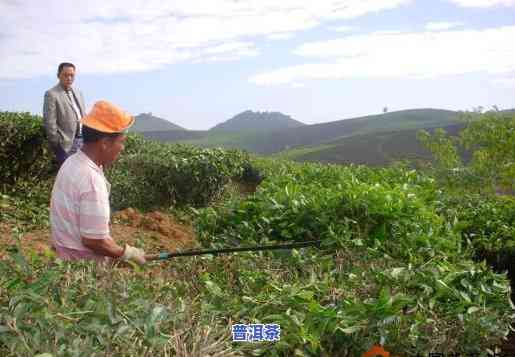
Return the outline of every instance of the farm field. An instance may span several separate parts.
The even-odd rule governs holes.
[[[513,352],[513,337],[509,337],[515,318],[515,308],[510,298],[514,281],[515,199],[510,195],[498,195],[446,185],[432,173],[414,170],[406,165],[373,168],[368,166],[303,163],[251,156],[238,150],[206,149],[180,144],[162,144],[131,135],[123,155],[106,176],[112,185],[113,239],[137,245],[150,253],[196,248],[217,248],[321,240],[321,246],[294,250],[176,258],[148,264],[142,267],[106,267],[88,263],[71,263],[58,260],[49,245],[48,205],[53,179],[51,158],[42,139],[40,118],[20,113],[0,113],[3,145],[0,149],[2,164],[0,215],[0,355],[5,356],[287,356],[360,356],[376,344],[395,355],[412,356],[434,353],[469,355]],[[232,333],[232,324],[279,324],[281,337],[274,341],[236,342]],[[258,170],[265,179],[255,188],[251,171]]]

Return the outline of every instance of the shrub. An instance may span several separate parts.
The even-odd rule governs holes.
[[[228,311],[234,321],[243,320],[279,323],[284,334],[278,344],[263,347],[261,354],[275,356],[294,351],[299,355],[360,355],[373,344],[381,343],[394,355],[418,355],[430,353],[457,354],[479,353],[502,342],[515,318],[509,299],[510,288],[505,276],[494,273],[486,264],[473,261],[472,251],[463,247],[453,219],[442,214],[432,180],[426,179],[412,171],[388,169],[376,170],[358,167],[343,167],[271,162],[267,164],[263,161],[263,172],[271,173],[257,194],[243,201],[230,202],[224,206],[199,210],[196,225],[203,243],[214,245],[249,245],[268,241],[322,239],[322,254],[306,249],[289,252],[277,252],[273,263],[266,262],[264,253],[256,262],[240,263],[211,278],[225,294],[234,297],[232,302],[222,298],[211,303],[220,311]],[[500,232],[503,222],[510,222],[504,214],[494,226]],[[240,277],[239,284],[230,289],[235,277]]]
[[[120,159],[107,174],[109,180],[112,184],[112,203],[115,208],[137,207],[144,210],[156,207],[190,204],[196,206],[205,205],[220,196],[231,177],[242,175],[244,166],[249,165],[247,155],[239,151],[230,151],[218,149],[203,149],[191,146],[178,144],[163,144],[145,140],[138,136],[130,135],[127,145],[127,149]]]
[[[52,155],[49,151],[46,140],[41,117],[28,113],[0,112],[0,185],[3,189],[8,185],[13,185],[19,180],[37,180],[49,177],[53,173]]]
[[[515,199],[511,197],[484,196],[476,194],[455,196],[444,196],[440,199],[438,209],[448,222],[455,222],[454,230],[461,233],[463,240],[471,244],[478,259],[487,258],[490,263],[500,270],[508,269],[515,255]]]
[[[459,137],[449,137],[443,129],[436,129],[432,136],[426,131],[420,131],[418,137],[424,147],[431,151],[435,159],[436,163],[434,172],[435,176],[447,186],[458,190],[471,189],[485,193],[493,193],[497,189],[505,190],[509,192],[515,190],[515,116],[513,112],[507,111],[501,112],[496,109],[483,113],[479,112],[465,113],[463,117],[466,123],[465,129],[460,132]],[[459,149],[464,149],[470,152],[472,156],[471,160],[465,167],[458,155]]]

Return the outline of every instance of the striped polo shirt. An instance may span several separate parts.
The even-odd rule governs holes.
[[[105,177],[102,168],[96,165],[83,151],[79,151],[68,158],[61,167],[56,178],[51,195],[50,210],[51,236],[59,257],[66,260],[85,259],[103,260],[104,257],[97,255],[91,250],[82,244],[81,237],[93,239],[105,239],[110,238],[110,230],[109,226],[110,214],[109,196],[110,186]]]

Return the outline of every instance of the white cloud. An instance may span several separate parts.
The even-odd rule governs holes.
[[[289,85],[293,88],[304,88],[305,86],[305,84],[304,83],[300,83],[294,82]]]
[[[207,54],[216,54],[214,55],[223,54],[229,54],[233,53],[239,56],[253,56],[257,55],[257,50],[253,43],[245,42],[229,42],[217,46],[206,48],[203,52]]]
[[[391,35],[400,34],[404,32],[400,30],[378,30],[380,31],[375,31],[370,34],[379,35]]]
[[[477,7],[484,8],[498,6],[515,6],[515,0],[449,0],[459,6],[464,7]]]
[[[350,26],[339,26],[337,27],[331,27],[330,29],[333,31],[343,33],[352,32],[354,29],[354,27]]]
[[[494,84],[502,87],[511,88],[515,88],[515,76],[513,76],[511,77],[497,78],[493,80],[493,82]]]
[[[271,34],[266,37],[270,40],[285,40],[290,39],[294,37],[294,34],[292,33],[278,33],[274,34]]]
[[[430,22],[425,25],[425,29],[431,31],[435,31],[446,30],[463,25],[463,23],[461,22]]]
[[[24,78],[53,73],[57,64],[64,60],[75,62],[80,73],[109,73],[153,70],[178,61],[192,61],[225,58],[251,54],[238,48],[221,56],[211,56],[206,49],[255,38],[307,30],[328,21],[353,18],[370,13],[398,7],[413,0],[299,0],[219,0],[215,1],[195,0],[177,0],[166,2],[155,0],[133,0],[115,1],[91,0],[83,2],[50,0],[44,1],[20,0],[0,2],[0,79]]]
[[[197,51],[189,58],[193,63],[210,62],[235,61],[245,57],[254,57],[259,55],[259,51],[252,42],[229,42],[220,45],[204,48]]]
[[[511,45],[515,39],[515,26],[510,26],[481,30],[473,30],[392,34],[371,34],[352,36],[329,41],[308,43],[297,48],[294,53],[303,57],[316,59],[316,63],[310,63],[282,68],[258,74],[250,78],[250,82],[261,85],[289,84],[295,82],[303,82],[310,79],[375,78],[430,78],[474,72],[485,72],[497,74],[515,71],[515,48]],[[320,59],[325,61],[320,64]]]

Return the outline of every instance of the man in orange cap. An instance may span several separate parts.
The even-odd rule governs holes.
[[[145,251],[128,245],[121,247],[111,238],[109,229],[110,215],[109,195],[110,185],[104,176],[103,169],[109,166],[116,160],[123,149],[126,138],[125,132],[134,122],[134,118],[123,112],[120,108],[106,101],[100,101],[95,104],[90,113],[82,119],[82,125],[83,146],[78,152],[70,156],[61,167],[57,175],[52,192],[50,207],[50,217],[53,243],[59,257],[65,260],[87,259],[91,260],[104,261],[119,259],[126,261],[133,261],[139,264],[145,264]]]

